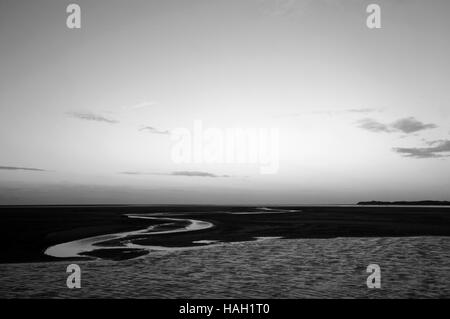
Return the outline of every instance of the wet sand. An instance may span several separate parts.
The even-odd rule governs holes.
[[[334,206],[274,207],[270,210],[253,207],[195,206],[38,206],[17,207],[0,207],[1,231],[0,238],[5,248],[0,256],[0,263],[53,261],[62,259],[43,254],[51,246],[96,236],[144,230],[149,227],[164,223],[159,219],[128,218],[126,214],[158,214],[151,216],[167,217],[185,220],[196,220],[212,223],[213,227],[194,231],[153,234],[135,234],[126,238],[126,242],[138,246],[173,247],[190,247],[231,242],[252,241],[259,237],[279,237],[287,239],[304,238],[369,237],[445,236],[450,236],[450,207],[433,208],[421,207],[396,207]],[[103,242],[95,251],[82,254],[107,259],[120,260],[134,258],[149,253],[139,248],[129,249],[123,245],[123,238]],[[168,225],[165,230],[176,229],[181,225]],[[108,246],[116,248],[107,250]]]
[[[49,247],[44,253],[49,256],[61,258],[76,258],[84,256],[90,256],[102,258],[109,255],[111,259],[116,259],[117,254],[119,260],[132,258],[142,255],[146,251],[164,248],[165,247],[154,247],[147,245],[140,245],[135,242],[134,238],[145,237],[197,231],[215,227],[212,223],[198,220],[188,219],[178,219],[166,217],[156,217],[146,214],[138,214],[136,215],[125,215],[129,218],[134,219],[151,220],[160,223],[137,231],[122,232],[85,238],[56,245]]]

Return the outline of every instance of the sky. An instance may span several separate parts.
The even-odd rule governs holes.
[[[68,1],[0,0],[0,204],[225,204],[246,205],[349,204],[365,200],[450,200],[450,39],[448,35],[450,2],[446,0],[398,0],[394,1],[330,0],[119,0],[74,1],[81,7],[81,29],[69,29],[66,25]],[[170,134],[177,128],[192,129],[198,120],[205,126],[225,130],[229,128],[276,128],[279,132],[277,152],[278,170],[272,174],[261,174],[258,165],[247,163],[175,163],[172,157],[174,142]],[[368,29],[366,7],[373,2],[381,7],[381,29]]]

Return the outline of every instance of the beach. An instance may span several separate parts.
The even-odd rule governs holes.
[[[155,250],[164,250],[260,240],[261,238],[302,239],[393,237],[450,236],[450,207],[395,207],[339,206],[255,207],[197,206],[18,206],[0,208],[1,224],[1,238],[6,247],[0,257],[0,263],[41,262],[63,260],[82,260],[94,257],[115,260],[130,259],[145,255]],[[83,253],[57,257],[45,253],[49,248],[67,243],[88,240],[91,249]],[[184,231],[193,221],[204,223],[209,227]],[[98,239],[89,241],[93,237]]]
[[[251,207],[199,206],[23,206],[1,208],[1,238],[5,248],[1,255],[0,297],[5,298],[348,298],[450,298],[450,292],[450,222],[449,207],[374,207],[350,205],[344,206]],[[79,266],[82,274],[82,289],[66,288],[67,266],[74,263]],[[367,266],[375,263],[381,267],[381,289],[367,289]]]

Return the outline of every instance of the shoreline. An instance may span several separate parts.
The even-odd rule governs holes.
[[[353,207],[294,207],[261,209],[257,207],[194,207],[188,206],[166,207],[109,207],[55,207],[51,209],[39,207],[26,208],[0,208],[0,216],[2,220],[0,238],[6,247],[0,257],[0,263],[13,263],[84,260],[94,257],[116,260],[130,259],[144,254],[141,248],[150,246],[172,248],[193,247],[221,243],[253,241],[258,237],[279,237],[287,239],[353,237],[393,237],[450,236],[450,208],[414,207],[369,207],[365,206]],[[56,245],[89,238],[127,232],[132,232],[128,238],[114,238],[108,239],[100,245],[95,253],[84,254],[82,258],[57,258],[44,255],[44,250]],[[162,219],[195,220],[213,224],[214,227],[192,231],[170,231],[170,225],[162,226]],[[153,227],[163,227],[163,232],[150,234],[141,231]],[[121,240],[131,243],[127,247]],[[125,215],[132,215],[138,218],[129,218]]]

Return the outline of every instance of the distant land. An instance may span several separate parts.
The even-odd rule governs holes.
[[[397,205],[426,206],[450,206],[450,201],[439,201],[426,200],[422,201],[396,201],[392,202],[386,201],[368,201],[358,202],[357,205]]]

